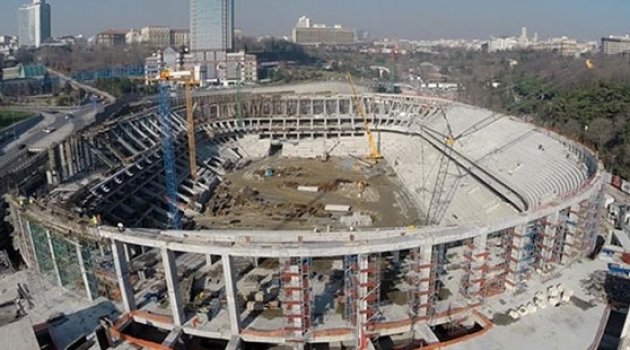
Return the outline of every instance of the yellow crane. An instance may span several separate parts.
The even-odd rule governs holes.
[[[348,71],[347,78],[352,90],[353,100],[354,107],[358,114],[363,118],[364,128],[367,136],[369,147],[369,153],[367,158],[376,161],[383,158],[374,139],[374,137],[369,126],[367,116],[363,102],[360,97],[353,82],[352,75]]]
[[[194,86],[198,86],[199,82],[194,79],[192,72],[188,71],[178,71],[164,70],[160,72],[158,81],[166,82],[170,81],[183,83],[185,90],[185,101],[187,121],[187,136],[189,156],[189,167],[190,175],[193,180],[196,180],[197,176],[197,168],[196,145],[195,135],[194,112],[193,95],[192,91]]]

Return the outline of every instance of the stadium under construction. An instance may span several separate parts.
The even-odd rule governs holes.
[[[482,334],[492,323],[481,310],[487,302],[528,289],[530,282],[556,275],[593,250],[603,195],[603,169],[595,154],[578,143],[512,117],[452,101],[416,96],[375,94],[364,91],[356,98],[346,84],[324,83],[242,91],[197,91],[194,96],[195,167],[190,165],[187,138],[188,123],[184,98],[174,97],[170,116],[176,203],[170,198],[163,152],[164,131],[158,105],[86,129],[57,144],[45,154],[45,184],[28,199],[17,193],[8,196],[15,244],[27,265],[57,284],[92,301],[103,296],[120,304],[126,313],[112,324],[110,336],[137,346],[214,342],[215,349],[260,346],[314,347],[318,344],[364,349],[385,338],[395,344],[416,348]],[[371,133],[379,156],[366,158],[373,150],[365,135]],[[181,229],[173,229],[172,220],[181,218]]]

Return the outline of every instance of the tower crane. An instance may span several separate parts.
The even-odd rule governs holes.
[[[151,81],[157,81],[159,85],[159,113],[161,130],[163,135],[162,142],[167,194],[167,199],[169,211],[169,228],[174,229],[181,229],[181,215],[177,203],[177,191],[178,183],[176,173],[174,143],[172,128],[172,122],[170,97],[170,82],[176,82],[183,83],[185,90],[185,97],[188,127],[187,131],[190,171],[190,175],[194,180],[197,175],[195,132],[193,113],[193,107],[192,88],[199,83],[194,80],[192,72],[188,71],[180,71],[162,70],[155,79],[151,79]]]
[[[359,115],[363,118],[364,128],[367,136],[369,148],[369,153],[367,156],[368,159],[376,161],[383,158],[369,126],[367,116],[363,102],[357,91],[352,79],[352,75],[348,71],[347,78],[352,90],[352,97],[354,106]]]

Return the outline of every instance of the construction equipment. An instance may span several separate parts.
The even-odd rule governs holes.
[[[187,129],[187,133],[189,156],[190,175],[193,180],[196,180],[197,175],[196,147],[194,117],[194,109],[192,89],[200,83],[194,79],[191,71],[175,71],[165,70],[160,73],[160,80],[178,82],[183,83],[185,90],[185,102],[188,128]]]
[[[437,174],[435,184],[427,211],[426,220],[428,224],[439,224],[447,210],[454,195],[458,180],[453,184],[445,196],[446,179],[449,173],[449,169],[454,145],[455,145],[456,139],[453,135],[453,131],[449,121],[443,108],[440,108],[440,112],[445,121],[447,127],[448,133],[445,137],[442,150]],[[461,176],[456,179],[461,179]]]
[[[192,72],[188,71],[180,71],[162,70],[157,78],[150,80],[159,82],[159,114],[163,137],[162,142],[166,182],[168,209],[169,207],[169,228],[174,229],[181,229],[181,214],[178,207],[177,192],[178,183],[177,179],[175,163],[174,144],[172,129],[173,129],[171,116],[170,90],[170,82],[178,82],[183,83],[185,90],[185,95],[187,114],[188,127],[187,131],[190,169],[190,176],[195,179],[197,172],[195,133],[193,110],[192,87],[198,84],[193,78]]]
[[[372,133],[368,123],[367,114],[362,99],[358,94],[355,86],[352,79],[351,73],[347,72],[347,78],[352,90],[354,108],[363,119],[365,132],[366,132],[370,152],[366,158],[371,159],[369,160],[377,161],[383,158],[382,154],[381,154],[377,144],[375,141]]]

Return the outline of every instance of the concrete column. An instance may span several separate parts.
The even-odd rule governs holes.
[[[29,221],[25,221],[26,225],[27,232],[28,238],[27,238],[33,253],[32,256],[33,261],[30,263],[34,263],[34,264],[39,272],[43,272],[37,258],[37,253],[35,247],[34,241],[33,239]],[[18,213],[18,222],[20,222],[22,218],[19,218],[19,211],[15,211]],[[31,267],[33,266],[28,266]]]
[[[242,347],[242,342],[239,336],[232,336],[225,348],[225,350],[240,350]]]
[[[58,284],[59,286],[63,286],[62,279],[61,281],[60,271],[57,262],[52,241],[51,235],[49,230],[46,230],[46,234],[48,243],[50,249],[51,257],[54,269],[57,279]]]
[[[131,247],[131,245],[129,244],[125,244],[124,247],[124,252],[125,260],[128,262],[130,262],[132,258]]]
[[[237,279],[236,272],[234,268],[234,258],[229,255],[225,254],[222,257],[223,272],[224,272],[225,289],[228,306],[228,311],[230,327],[232,335],[236,335],[240,334],[240,329],[241,325],[240,320],[240,315],[241,311],[238,302],[236,286]]]
[[[80,244],[76,244],[76,253],[77,255],[81,273],[88,300],[93,301],[94,297],[90,288],[89,281],[85,267],[85,264],[84,259],[82,253],[82,248]]]
[[[526,232],[527,228],[525,224],[514,228],[514,232],[512,234],[511,245],[511,251],[507,261],[508,265],[508,272],[506,280],[506,286],[509,290],[515,288],[519,283],[525,281],[529,272],[530,258],[528,253],[526,247],[531,244],[530,238],[526,236]]]
[[[556,237],[556,232],[559,222],[559,214],[556,212],[546,218],[544,229],[544,236],[543,234],[540,250],[541,248],[541,257],[544,264],[549,263],[553,261],[555,255],[554,248]]]
[[[173,315],[174,322],[176,326],[180,326],[184,324],[186,320],[179,286],[179,280],[175,258],[175,252],[168,249],[162,249],[162,261],[167,288],[171,310]]]
[[[471,268],[470,285],[468,289],[468,295],[470,304],[475,305],[479,304],[483,301],[482,290],[485,278],[486,262],[488,254],[486,250],[487,238],[486,233],[476,237],[473,240]]]
[[[116,270],[124,311],[128,313],[136,309],[135,297],[130,280],[130,274],[127,259],[126,261],[124,252],[126,249],[124,243],[118,241],[112,240],[112,252]]]
[[[47,177],[49,185],[56,185],[57,183],[55,176],[56,171],[57,167],[56,164],[55,149],[56,148],[52,147],[48,149],[48,156],[49,160],[48,163]],[[48,175],[49,171],[50,175]]]
[[[67,167],[63,143],[62,143],[58,145],[59,153],[59,157],[61,165],[59,173],[59,182],[62,182],[66,177],[68,173],[68,169]]]
[[[392,263],[395,264],[399,264],[400,262],[400,251],[396,250],[397,251],[392,252]]]
[[[163,350],[164,348],[169,349],[175,349],[176,345],[180,338],[183,333],[182,329],[179,327],[175,327],[168,335],[165,340],[161,343]]]
[[[432,270],[437,267],[432,266],[432,255],[433,247],[430,245],[426,245],[418,248],[416,252],[417,255],[415,263],[414,270],[416,281],[416,285],[418,298],[417,317],[421,318],[429,316],[429,308],[432,307],[429,303],[429,299],[432,297],[431,292],[431,278]]]
[[[365,325],[368,320],[368,305],[367,298],[369,290],[368,288],[369,276],[369,255],[365,254],[361,254],[357,256],[358,275],[357,296],[357,307],[356,323],[357,331],[357,342],[359,345],[356,349],[366,349],[362,344],[363,340],[367,339],[366,334],[367,331]]]
[[[66,159],[68,170],[68,177],[72,177],[75,173],[73,161],[73,142],[72,137],[65,142],[65,145]]]

